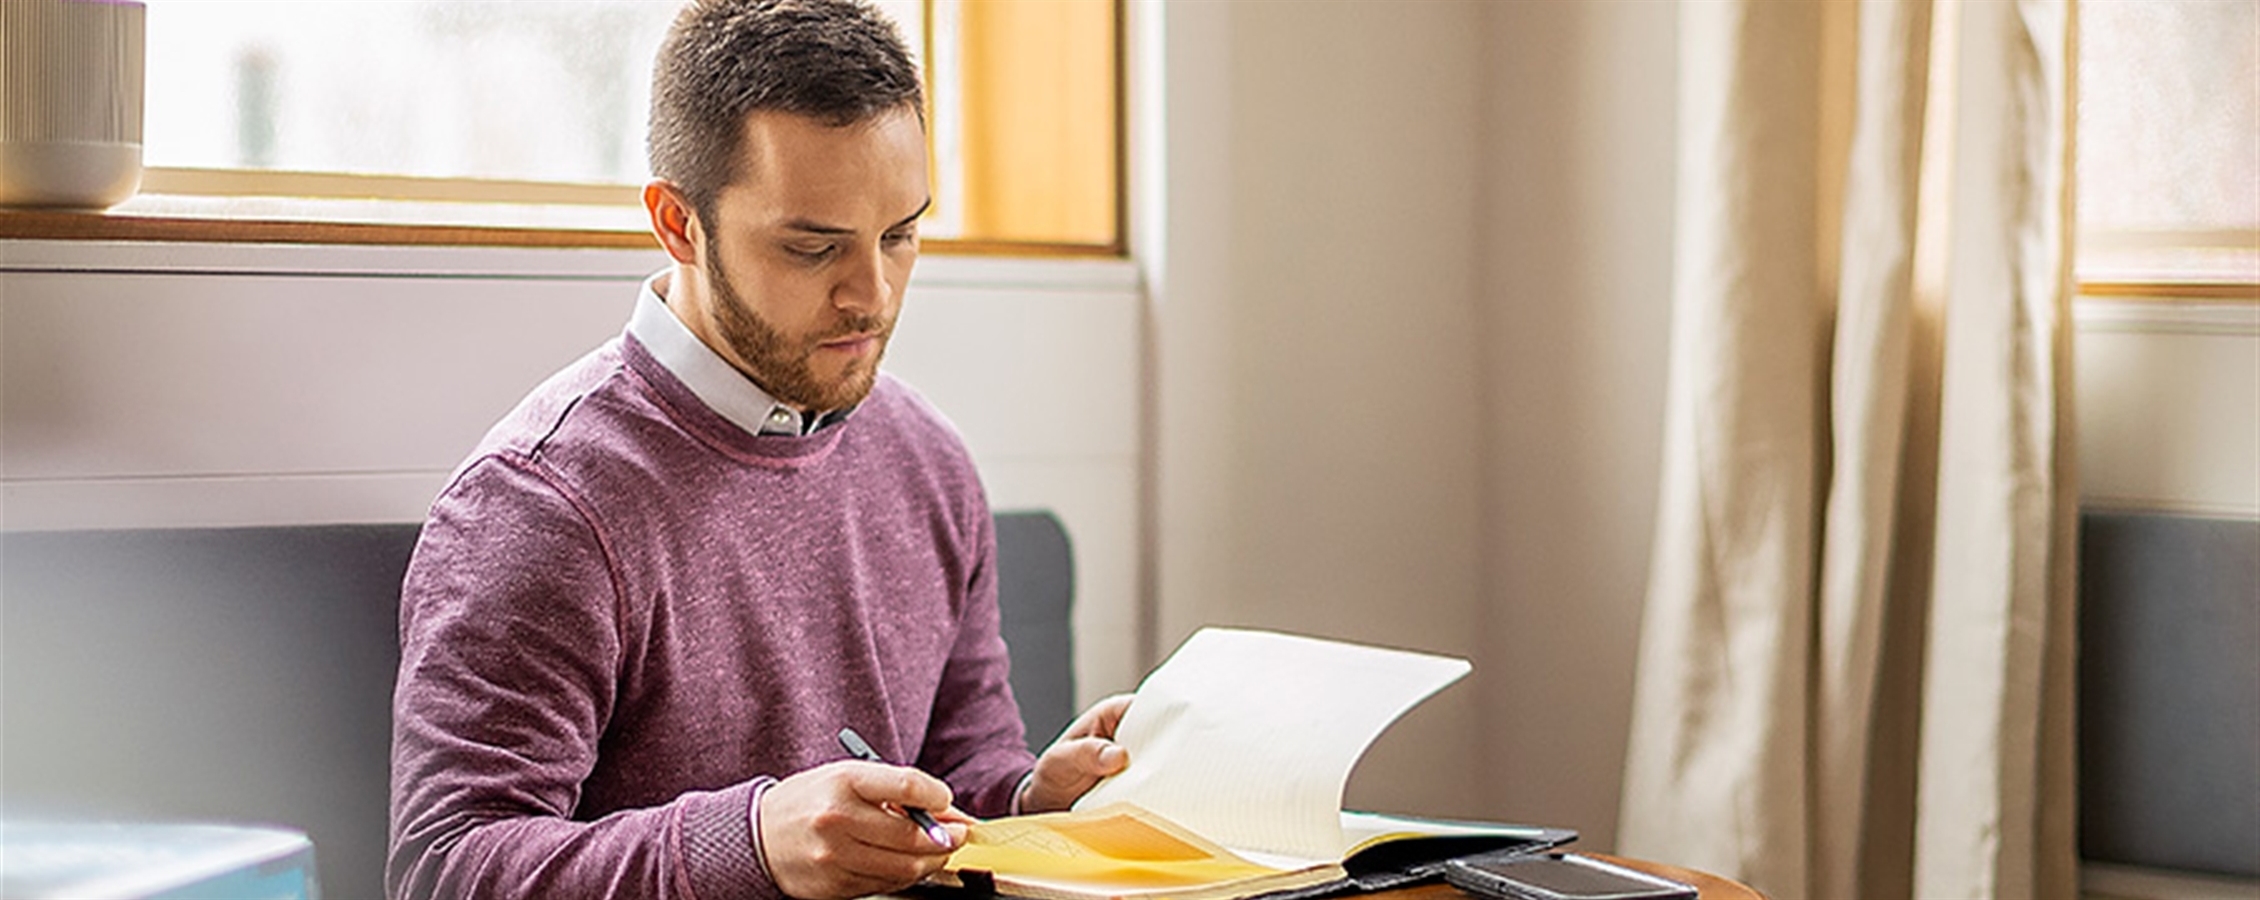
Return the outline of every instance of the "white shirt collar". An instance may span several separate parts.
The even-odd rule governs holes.
[[[673,271],[665,269],[644,280],[627,329],[657,361],[714,411],[751,434],[803,435],[815,425],[844,419],[846,411],[811,417],[776,400],[697,337],[668,306],[663,295]]]

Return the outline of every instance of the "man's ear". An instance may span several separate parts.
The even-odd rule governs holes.
[[[645,186],[642,197],[653,233],[664,250],[679,264],[696,266],[699,261],[700,238],[699,225],[691,206],[675,186],[663,180],[654,180]]]

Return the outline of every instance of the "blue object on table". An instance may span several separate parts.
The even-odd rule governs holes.
[[[0,822],[0,895],[9,898],[116,898],[129,900],[319,900],[313,845],[303,833],[283,829],[202,824],[122,824],[45,822]]]

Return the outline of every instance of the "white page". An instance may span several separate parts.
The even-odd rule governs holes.
[[[1081,810],[1123,800],[1140,805],[1230,848],[1335,862],[1347,848],[1339,808],[1350,771],[1371,742],[1405,711],[1472,670],[1466,660],[1257,631],[1205,628],[1191,637],[1143,682],[1115,734],[1132,761],[1126,771],[1099,784],[1075,805]]]
[[[1482,822],[1462,822],[1398,816],[1381,813],[1344,811],[1340,814],[1345,846],[1353,847],[1380,836],[1401,833],[1446,837],[1491,837],[1506,836],[1537,840],[1545,836],[1546,829],[1530,826]]]

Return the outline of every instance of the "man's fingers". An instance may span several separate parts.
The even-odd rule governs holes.
[[[1097,725],[1093,732],[1093,736],[1112,738],[1125,714],[1130,707],[1133,697],[1127,694],[1120,694],[1107,698],[1096,705]]]
[[[1077,718],[1062,735],[1063,740],[1094,737],[1112,738],[1133,697],[1129,694],[1117,694],[1104,699],[1093,705]]]
[[[977,824],[980,820],[952,806],[946,808],[929,810],[933,818],[946,827],[954,824],[968,826]]]
[[[946,783],[917,769],[879,763],[852,762],[840,764],[853,767],[848,780],[849,787],[858,798],[874,806],[886,805],[901,808],[913,807],[930,811],[950,808],[954,801],[953,793]]]
[[[917,881],[939,868],[947,858],[948,851],[939,849],[925,834],[914,831],[900,846],[894,842],[898,835],[890,828],[888,835],[875,842],[859,840],[840,848],[834,861],[840,870],[860,878],[886,883],[889,888]]]
[[[874,763],[842,763],[854,766],[847,784],[858,800],[879,811],[884,820],[872,822],[866,835],[875,846],[895,852],[924,854],[945,853],[961,845],[964,838],[962,826],[954,830],[942,824],[945,840],[939,841],[908,813],[913,808],[920,810],[939,825],[941,815],[953,813],[953,795],[947,784],[917,769]],[[971,820],[956,812],[957,817],[967,822]]]

